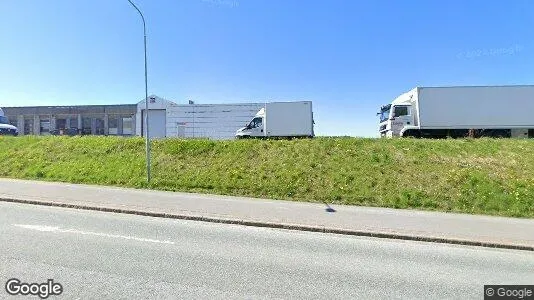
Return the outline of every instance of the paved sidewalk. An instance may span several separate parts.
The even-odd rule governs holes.
[[[419,211],[336,205],[331,206],[335,211],[328,211],[328,207],[324,204],[259,199],[236,197],[169,192],[47,182],[0,179],[0,200],[128,213],[167,217],[249,225],[358,235],[452,243],[493,247],[522,249],[534,251],[534,219],[521,219]]]

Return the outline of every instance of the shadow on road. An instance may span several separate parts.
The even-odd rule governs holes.
[[[324,203],[325,204],[327,208],[325,210],[326,212],[333,213],[337,211],[329,205],[330,204]]]

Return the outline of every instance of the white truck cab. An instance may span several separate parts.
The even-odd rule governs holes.
[[[8,119],[4,114],[3,110],[0,107],[0,135],[8,135],[17,136],[19,132],[18,133],[18,128],[10,124]]]
[[[382,137],[397,137],[402,136],[402,133],[408,129],[415,128],[416,122],[415,117],[415,109],[414,92],[413,90],[402,95],[397,98],[390,104],[382,106],[378,114],[380,117],[379,132]]]
[[[256,137],[262,137],[266,135],[264,133],[263,120],[265,116],[265,109],[261,108],[248,125],[244,127],[237,130],[236,135],[237,138]]]

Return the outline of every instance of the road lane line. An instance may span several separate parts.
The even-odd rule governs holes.
[[[85,235],[90,235],[103,237],[114,238],[119,238],[123,239],[154,243],[169,244],[174,245],[176,242],[165,240],[161,240],[145,238],[130,236],[111,234],[95,232],[88,231],[84,231],[72,229],[63,229],[59,227],[50,226],[42,225],[16,224],[11,225],[21,228],[38,231],[45,232],[69,233]]]

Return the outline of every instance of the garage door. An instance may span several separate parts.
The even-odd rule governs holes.
[[[149,133],[151,138],[162,138],[166,137],[166,110],[149,110]],[[143,110],[142,119],[143,136],[146,136],[146,132],[144,124],[145,123],[144,116],[145,110]]]

